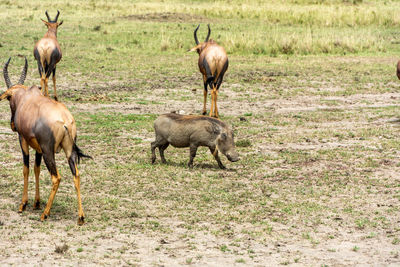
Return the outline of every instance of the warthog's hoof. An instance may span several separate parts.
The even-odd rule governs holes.
[[[81,226],[84,224],[84,217],[82,216],[78,218],[77,224]]]

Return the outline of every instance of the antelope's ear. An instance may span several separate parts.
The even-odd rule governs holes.
[[[198,45],[197,45],[191,49],[190,49],[186,52],[192,52],[196,51],[201,48],[201,44],[200,44]]]
[[[63,22],[62,20],[59,24],[58,22],[58,26],[60,26],[64,23]]]
[[[5,91],[0,97],[0,101],[10,97],[12,96],[12,91],[9,89]]]
[[[49,26],[49,22],[45,21],[46,20],[41,19],[44,24],[46,24],[46,26]]]

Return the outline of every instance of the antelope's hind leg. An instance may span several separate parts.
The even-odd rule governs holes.
[[[80,191],[80,177],[79,172],[77,166],[78,155],[77,154],[74,150],[68,160],[69,165],[72,173],[73,175],[74,183],[77,195],[78,205],[78,219],[77,224],[79,225],[83,225],[84,223],[84,212],[83,212],[81,196]]]
[[[73,176],[74,184],[76,191],[77,195],[78,207],[78,217],[77,224],[79,225],[83,225],[84,223],[84,212],[83,212],[81,196],[80,191],[80,177],[79,172],[77,166],[79,161],[79,157],[78,152],[79,150],[66,130],[66,134],[63,139],[62,144],[61,144],[67,158],[70,169]]]
[[[23,156],[23,161],[24,165],[23,167],[24,185],[22,199],[18,212],[20,213],[23,212],[26,208],[28,201],[28,189],[29,169],[29,146],[25,139],[20,135],[19,138],[21,148]]]
[[[217,105],[218,93],[218,89],[216,89],[215,92],[214,101],[216,102],[214,103],[215,111],[214,109],[215,114],[214,114],[216,118],[219,118],[219,115]]]
[[[39,184],[40,166],[41,165],[42,155],[41,153],[36,152],[35,159],[34,171],[35,175],[35,198],[34,209],[40,209],[40,199]]]
[[[59,173],[56,167],[55,156],[53,151],[45,150],[47,151],[43,151],[43,156],[46,166],[50,173],[52,181],[52,189],[46,206],[44,211],[41,216],[41,221],[44,221],[50,214],[50,210],[59,186],[61,178]]]

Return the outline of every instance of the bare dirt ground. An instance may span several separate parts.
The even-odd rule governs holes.
[[[201,266],[272,266],[279,265],[324,266],[374,265],[381,266],[400,265],[399,207],[400,163],[398,150],[389,142],[397,142],[400,123],[395,111],[399,106],[400,92],[354,94],[346,96],[309,96],[295,95],[282,98],[232,101],[240,97],[240,90],[231,90],[241,86],[227,82],[223,86],[218,105],[223,114],[237,125],[238,115],[251,111],[250,125],[242,128],[236,139],[251,139],[252,146],[241,154],[243,160],[259,157],[260,161],[249,170],[245,163],[230,163],[227,172],[217,170],[209,156],[192,171],[176,164],[179,174],[173,171],[177,150],[170,150],[167,155],[171,160],[169,168],[164,170],[183,176],[182,180],[170,180],[167,187],[159,189],[150,179],[134,199],[122,194],[102,192],[91,188],[100,186],[106,191],[108,181],[96,183],[94,168],[107,172],[106,168],[111,164],[131,159],[131,156],[110,155],[107,149],[98,149],[99,144],[83,141],[83,147],[95,155],[95,163],[83,163],[82,167],[84,205],[88,219],[83,227],[75,226],[75,195],[71,180],[64,177],[55,201],[52,216],[44,223],[38,221],[42,210],[34,211],[30,205],[22,215],[17,213],[23,185],[21,159],[16,136],[8,127],[7,122],[9,115],[8,104],[1,102],[0,115],[4,122],[0,128],[1,167],[0,172],[2,188],[0,222],[0,265],[30,266],[53,265],[111,265],[166,266],[190,265]],[[192,229],[188,218],[177,212],[179,201],[172,201],[162,194],[159,198],[147,195],[173,188],[174,183],[182,184],[189,179],[196,180],[199,174],[214,175],[227,182],[238,183],[253,190],[254,199],[232,210],[214,206],[221,217],[250,213],[259,205],[255,199],[262,196],[265,200],[263,212],[252,217],[256,222],[242,220],[219,224],[217,218],[193,221]],[[128,103],[67,102],[75,114],[119,113],[124,114],[159,114],[177,110],[187,114],[200,112],[202,95],[201,85],[196,92],[182,83],[181,88],[171,89],[172,93],[184,90],[193,98],[183,100],[172,97],[167,101],[159,103],[166,90],[162,88],[154,88],[144,104],[133,97]],[[149,158],[148,146],[154,136],[151,130],[129,134],[141,140],[133,157],[138,157],[138,162],[147,162]],[[120,202],[112,212],[104,208],[108,203],[96,202],[91,194],[102,194],[108,198],[113,197]],[[41,176],[42,199],[46,201],[50,185],[47,172],[43,169]],[[121,183],[121,187],[139,186],[140,182],[127,182],[134,177],[117,176],[113,183]],[[298,159],[279,157],[283,153],[306,153]],[[145,212],[134,213],[130,205],[144,205]],[[181,162],[186,162],[187,154],[185,150],[179,156]],[[63,155],[58,155],[58,165],[66,164]],[[108,213],[112,216],[102,223],[96,222]],[[30,202],[34,186],[31,172],[30,187]],[[368,129],[381,129],[381,132],[368,135]],[[332,119],[333,113],[343,112],[343,116]],[[326,85],[325,90],[334,92],[337,88]],[[316,156],[326,151],[334,156]],[[278,206],[290,202],[290,209]],[[21,179],[10,179],[10,173],[14,176],[20,175]],[[144,173],[154,167],[144,165]],[[154,223],[155,217],[164,230]],[[270,127],[273,127],[273,134],[268,136]],[[190,193],[196,193],[194,189],[188,189]],[[153,225],[155,229],[150,230],[148,225]],[[208,212],[215,212],[211,207]],[[65,167],[64,173],[69,174]]]

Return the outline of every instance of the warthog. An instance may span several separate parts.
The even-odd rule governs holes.
[[[235,162],[239,160],[239,156],[235,149],[234,137],[231,129],[223,122],[217,119],[205,116],[189,115],[180,115],[171,113],[167,114],[161,115],[155,120],[154,125],[156,140],[151,143],[152,159],[152,163],[154,163],[156,159],[155,150],[158,146],[162,163],[166,163],[164,155],[164,151],[170,144],[175,147],[190,147],[190,159],[188,165],[191,169],[193,166],[193,160],[196,155],[197,148],[200,146],[204,146],[209,147],[210,151],[218,163],[218,165],[221,169],[225,169],[218,155],[218,150],[227,157],[230,161]]]

